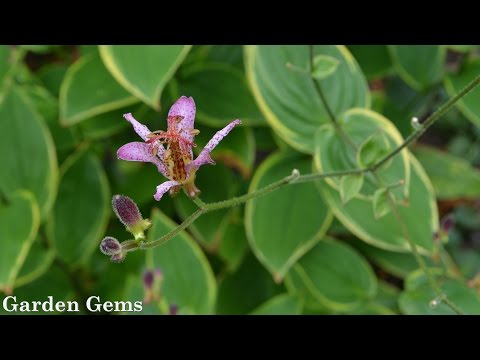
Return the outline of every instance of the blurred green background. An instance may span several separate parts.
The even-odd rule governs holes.
[[[205,202],[224,200],[259,188],[290,174],[294,167],[305,173],[346,168],[346,149],[328,133],[328,117],[308,75],[309,46],[75,46],[33,45],[29,46],[0,46],[0,287],[0,294],[14,294],[18,300],[77,300],[81,306],[80,313],[88,313],[82,304],[92,294],[104,301],[139,301],[147,297],[142,280],[145,269],[161,269],[163,275],[153,298],[140,313],[165,315],[173,305],[183,314],[451,314],[446,305],[429,306],[435,295],[425,280],[391,214],[375,219],[372,207],[372,186],[368,178],[357,196],[346,205],[340,200],[338,179],[290,186],[242,206],[207,214],[165,245],[152,250],[131,252],[122,264],[114,264],[98,250],[101,239],[108,234],[122,241],[131,238],[110,208],[112,194],[125,194],[137,202],[143,215],[154,222],[147,239],[156,239],[180,223],[197,208],[183,193],[154,202],[155,187],[165,180],[153,165],[117,160],[115,151],[125,143],[140,140],[121,115],[129,111],[152,130],[166,129],[166,112],[180,95],[193,96],[196,102],[197,154],[215,132],[234,119],[241,118],[243,125],[233,130],[211,154],[217,165],[200,168],[196,183]],[[432,127],[408,153],[381,172],[385,179],[409,180],[398,192],[400,212],[411,235],[448,296],[467,313],[480,314],[480,170],[480,90],[476,89]],[[391,148],[412,132],[411,117],[425,118],[480,73],[480,47],[461,45],[439,46],[316,46],[314,52],[319,69],[318,80],[332,109],[359,142],[381,131]],[[432,241],[441,217],[453,213],[456,223],[443,246]]]

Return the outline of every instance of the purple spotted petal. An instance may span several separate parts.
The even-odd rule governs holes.
[[[145,141],[149,138],[146,136],[152,132],[148,129],[148,127],[142,124],[135,119],[131,113],[127,113],[123,115],[126,120],[130,122],[133,126],[135,132]],[[156,141],[154,144],[158,146],[158,150],[157,152],[161,159],[162,157],[163,159],[164,151],[165,151],[163,146],[160,142]]]
[[[241,121],[238,119],[233,121],[221,130],[217,132],[200,153],[196,159],[185,166],[188,173],[192,168],[196,170],[201,166],[205,164],[215,164],[210,155],[211,152],[226,135],[237,125],[241,124]]]
[[[132,142],[124,145],[118,149],[117,153],[117,157],[120,159],[130,161],[149,162],[155,164],[157,167],[159,172],[163,174],[167,178],[167,168],[159,158],[159,157],[151,155],[148,144],[140,142]]]
[[[180,185],[180,183],[176,181],[172,180],[171,181],[167,181],[157,186],[157,190],[154,196],[154,198],[156,201],[160,201],[164,194],[171,188],[177,185]]]
[[[190,130],[194,128],[194,124],[196,109],[195,103],[192,97],[181,96],[172,106],[169,111],[168,116],[176,116],[178,115],[183,117],[183,121],[182,119],[177,126],[177,130],[181,130],[180,134],[186,139],[190,141],[193,141],[194,136],[190,134]]]
[[[127,113],[123,115],[126,120],[130,122],[133,126],[134,130],[144,141],[147,140],[147,135],[152,132],[148,129],[148,127],[142,124],[135,119],[131,113]]]

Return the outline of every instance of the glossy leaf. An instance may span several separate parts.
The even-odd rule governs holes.
[[[255,141],[251,127],[239,126],[219,143],[215,149],[211,154],[212,160],[221,162],[230,167],[236,170],[241,174],[243,178],[248,179],[251,175],[252,170],[255,158]],[[193,153],[198,154],[219,129],[202,126],[195,126],[200,130],[200,134],[196,136],[195,141],[197,145]]]
[[[248,253],[235,273],[227,275],[220,281],[219,286],[218,296],[216,304],[216,314],[247,314],[253,311],[263,303],[274,296],[284,292],[284,288],[274,283],[272,277],[256,259],[251,253]]]
[[[329,56],[325,55],[319,55],[314,58],[313,65],[313,69],[312,76],[319,80],[322,80],[333,74],[336,70],[340,62],[334,57]]]
[[[299,299],[289,294],[282,294],[274,297],[269,300],[261,305],[250,314],[254,315],[297,315],[301,314],[302,307]]]
[[[413,254],[409,253],[402,253],[384,250],[374,246],[369,245],[363,242],[357,241],[355,245],[367,258],[387,272],[399,278],[404,278],[409,274],[419,268],[419,266]],[[430,266],[434,265],[430,257],[423,256],[423,260]]]
[[[324,182],[317,182],[322,194],[336,216],[344,226],[360,239],[374,246],[391,251],[408,252],[409,247],[398,222],[393,213],[388,214],[377,220],[373,217],[372,202],[368,199],[354,198],[347,205],[342,204],[339,193]],[[414,157],[410,155],[411,176],[409,188],[410,197],[408,206],[397,204],[397,210],[408,231],[410,238],[417,244],[417,248],[423,253],[431,252],[433,248],[433,233],[438,230],[438,212],[432,187],[422,167]],[[315,162],[317,169],[319,165]]]
[[[156,45],[106,45],[98,47],[104,64],[116,80],[130,93],[155,109],[160,110],[160,97],[163,89],[178,68],[189,51],[192,46],[172,45],[164,45],[160,46]]]
[[[340,185],[340,194],[342,201],[344,204],[357,195],[363,186],[364,176],[363,174],[353,174],[351,175],[346,175],[341,178]]]
[[[33,104],[28,98],[24,92],[16,88],[10,88],[0,103],[0,153],[9,155],[0,157],[0,168],[4,169],[0,178],[0,189],[8,194],[16,189],[27,189],[33,193],[39,206],[42,219],[46,217],[52,207],[57,190],[58,172],[55,150],[51,135]]]
[[[12,292],[15,281],[32,245],[37,233],[40,221],[40,213],[34,197],[32,193],[25,191],[10,192],[7,199],[2,199],[0,205],[0,291],[9,294]]]
[[[458,73],[454,74],[448,74],[445,78],[445,87],[449,95],[453,97],[469,83],[474,78],[480,73],[480,59],[474,59],[470,59],[465,62]],[[463,114],[467,118],[474,123],[477,127],[480,126],[480,91],[477,87],[469,94],[457,102],[457,106]]]
[[[317,128],[330,121],[312,80],[306,73],[289,69],[285,64],[290,63],[296,67],[308,69],[309,59],[309,46],[299,46],[284,45],[280,46],[246,46],[245,53],[246,72],[248,80],[256,100],[266,119],[280,137],[297,150],[312,154],[314,150],[314,135]],[[345,47],[337,46],[315,46],[314,56],[323,55],[333,57],[339,61],[338,67],[334,74],[323,80],[317,80],[325,93],[325,97],[334,114],[338,116],[346,110],[355,107],[363,107],[368,108],[370,104],[370,97],[365,79],[357,63]]]
[[[149,251],[153,251],[153,264],[155,268],[160,268],[164,274],[163,293],[168,302],[176,304],[187,313],[202,314],[206,314],[213,313],[217,290],[214,275],[208,262],[198,245],[193,240],[185,231],[181,233],[160,247]],[[151,241],[167,233],[172,230],[178,225],[159,211],[155,209],[151,215],[151,219],[153,224],[148,234],[148,240]]]
[[[340,310],[345,310],[353,308],[363,301],[373,298],[377,291],[377,280],[371,268],[366,260],[353,249],[349,246],[332,239],[324,239],[313,248],[304,256],[299,261],[292,270],[298,274],[311,294],[323,304],[333,309]]]
[[[64,126],[70,126],[97,115],[136,103],[139,100],[133,96],[120,86],[104,66],[98,54],[92,54],[81,58],[74,63],[67,71],[64,77],[60,90],[59,98],[60,112],[60,123]]]
[[[476,198],[480,196],[480,171],[472,166],[462,158],[455,156],[443,151],[440,151],[434,148],[425,146],[418,146],[414,148],[413,152],[424,168],[432,183],[437,198],[442,199],[471,198]]]
[[[202,191],[201,198],[206,203],[220,201],[230,198],[236,193],[237,185],[230,169],[221,164],[217,164],[208,168],[204,167],[197,172],[195,184]],[[198,219],[189,227],[194,237],[209,248],[216,249],[224,234],[232,213],[232,209],[227,209],[211,212],[203,215]],[[175,206],[182,219],[186,218],[198,208],[196,204],[182,192],[175,199]]]
[[[454,315],[455,313],[452,309],[442,302],[435,306],[431,305],[432,300],[436,299],[435,293],[427,281],[424,274],[418,271],[411,274],[407,280],[407,288],[400,296],[399,301],[400,309],[404,314],[415,315],[419,314],[434,315]],[[470,288],[465,284],[455,280],[450,279],[442,280],[442,289],[446,296],[458,306],[465,314],[476,315],[480,315],[480,298],[474,289]]]
[[[105,231],[110,212],[110,198],[108,182],[102,167],[97,157],[84,148],[74,154],[65,161],[61,168],[61,175],[58,193],[58,199],[55,204],[52,215],[47,224],[47,229],[49,237],[52,241],[59,257],[70,264],[85,263],[93,252],[98,249],[99,244]]]
[[[374,217],[375,219],[379,219],[390,212],[391,211],[389,201],[389,194],[387,190],[388,189],[383,188],[376,190],[373,196],[373,209]]]
[[[431,86],[441,81],[444,71],[443,67],[446,54],[445,47],[438,45],[396,45],[388,47],[395,67],[403,79],[413,88],[419,90],[426,90]]]
[[[246,206],[245,217],[245,223],[248,240],[253,251],[259,260],[272,274],[277,281],[281,280],[293,264],[322,238],[331,222],[331,213],[313,183],[306,183],[288,187],[279,192],[266,195],[260,198],[249,201]],[[301,174],[311,172],[311,159],[300,154],[281,152],[270,156],[258,169],[250,184],[249,193],[281,179],[291,174],[293,169],[298,169]]]
[[[386,155],[386,149],[392,149],[400,145],[404,140],[393,125],[386,118],[372,111],[363,109],[351,109],[340,116],[338,124],[343,130],[343,135],[336,131],[334,127],[330,124],[322,126],[317,133],[317,147],[315,161],[318,170],[324,173],[362,168],[375,163]],[[403,186],[395,186],[391,191],[400,201],[406,199],[408,192],[408,184],[410,180],[409,157],[405,149],[377,170],[375,176],[370,173],[366,173],[362,189],[357,197],[365,200],[371,199],[374,193],[379,187],[392,186],[402,180],[407,184]],[[325,178],[326,184],[339,191],[341,177]],[[344,137],[349,138],[347,142]]]
[[[54,259],[55,253],[53,249],[47,247],[47,244],[42,244],[38,234],[32,245],[15,281],[15,288],[19,287],[34,281],[41,276],[48,270]]]
[[[221,127],[225,126],[234,119],[241,119],[243,124],[254,126],[262,125],[266,125],[264,118],[257,106],[253,97],[249,90],[245,76],[242,71],[230,65],[224,64],[207,63],[192,69],[183,75],[178,81],[177,96],[184,95],[189,96],[193,96],[197,105],[196,119],[200,123],[213,127]]]
[[[242,223],[231,223],[227,225],[227,226],[223,237],[220,242],[218,249],[218,254],[226,263],[228,271],[233,272],[237,270],[241,263],[248,249],[248,245],[244,227]]]
[[[392,62],[386,45],[349,45],[348,49],[356,59],[368,80],[378,78],[387,74],[392,70]]]

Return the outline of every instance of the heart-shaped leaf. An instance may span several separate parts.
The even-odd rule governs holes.
[[[432,147],[422,146],[418,146],[413,149],[413,152],[424,168],[432,183],[437,199],[476,198],[480,196],[480,171],[472,166],[462,158],[458,157],[446,152],[438,150]]]
[[[458,73],[452,74],[448,74],[445,78],[445,87],[449,95],[453,97],[460,91],[474,78],[480,73],[480,59],[476,58],[467,59]],[[457,106],[465,117],[472,121],[476,126],[480,126],[480,90],[475,89],[469,94],[457,102]]]
[[[100,161],[84,147],[78,151],[66,160],[62,165],[58,197],[54,207],[52,215],[47,224],[47,232],[60,258],[70,264],[77,264],[86,262],[91,255],[93,251],[97,250],[99,244],[105,231],[110,212],[110,198],[108,182]]]
[[[122,87],[117,82],[108,71],[103,64],[99,54],[95,53],[80,58],[68,69],[64,77],[60,90],[59,98],[60,112],[60,123],[64,126],[71,126],[82,121],[100,114],[127,106],[138,102],[137,98],[133,96]]]
[[[330,121],[326,110],[316,90],[312,79],[309,74],[302,71],[295,71],[287,66],[287,62],[295,67],[307,70],[310,62],[309,53],[309,46],[299,46],[283,45],[281,46],[246,46],[245,51],[245,60],[247,77],[255,98],[266,119],[280,137],[297,150],[308,153],[313,154],[314,150],[314,134],[319,126]],[[321,85],[328,103],[334,114],[338,116],[346,110],[355,107],[370,107],[370,97],[366,81],[357,63],[345,47],[339,46],[314,46],[314,56],[320,55],[335,58],[338,62],[338,67],[332,75],[323,80],[315,80]]]
[[[441,80],[444,73],[444,65],[446,54],[445,47],[438,45],[396,45],[394,46],[389,46],[390,53],[392,57],[394,65],[402,78],[406,82],[413,88],[417,90],[425,90],[437,83]]]
[[[207,260],[199,247],[189,235],[185,231],[181,233],[157,249],[149,250],[153,252],[152,256],[154,268],[160,268],[164,275],[164,281],[162,287],[162,292],[170,304],[175,304],[186,313],[203,314],[207,314],[212,313],[214,308],[217,290],[214,275],[210,266]],[[164,235],[178,226],[160,211],[154,209],[151,216],[152,226],[148,234],[148,240],[151,241]]]
[[[406,282],[406,290],[400,296],[399,301],[400,309],[404,314],[415,315],[452,315],[456,313],[444,303],[438,300],[434,291],[427,280],[425,275],[422,271],[418,270],[409,276]],[[451,279],[441,279],[441,287],[446,296],[458,306],[465,314],[476,315],[480,315],[480,298],[474,289],[470,288],[465,284],[459,281]]]
[[[340,194],[342,201],[344,204],[357,195],[360,191],[363,185],[364,178],[364,174],[354,174],[350,175],[346,175],[341,178],[340,185]]]
[[[377,291],[377,280],[368,262],[351,247],[338,241],[327,238],[321,241],[296,263],[291,271],[296,273],[302,280],[305,286],[316,299],[324,305],[336,310],[347,310],[353,308],[362,302],[373,298]]]
[[[129,45],[105,45],[99,47],[100,53],[104,64],[113,76],[125,89],[138,98],[155,109],[160,110],[160,98],[162,90],[180,65],[192,46],[174,45],[137,45],[133,46]]]
[[[317,55],[314,59],[313,63],[313,67],[312,76],[319,80],[322,80],[333,74],[336,70],[339,64],[339,60],[334,57],[326,55]]]
[[[232,66],[226,64],[212,63],[207,63],[195,67],[186,71],[178,81],[177,98],[181,95],[191,96],[195,99],[197,106],[196,119],[201,123],[213,127],[223,127],[233,120],[237,118],[241,119],[244,124],[253,126],[266,125],[264,118],[257,106],[253,97],[249,90],[245,76],[242,71]]]
[[[23,91],[12,86],[0,102],[0,153],[9,155],[2,156],[0,160],[0,168],[4,169],[0,178],[0,189],[7,193],[11,192],[17,189],[27,189],[33,193],[39,206],[42,219],[48,214],[53,204],[57,189],[58,170],[55,149],[50,133],[32,103]]]
[[[410,248],[401,227],[393,213],[388,214],[377,220],[374,216],[372,203],[370,199],[355,198],[346,204],[342,204],[339,192],[323,181],[317,183],[326,201],[339,221],[356,236],[367,243],[387,250],[403,252],[409,252]],[[406,228],[411,239],[422,253],[430,253],[433,248],[433,235],[438,229],[438,212],[433,189],[425,172],[413,155],[409,155],[411,171],[409,190],[410,196],[408,206],[398,204],[396,208]],[[318,162],[316,158],[315,165],[318,170]]]
[[[272,274],[277,281],[281,281],[292,265],[322,238],[331,222],[332,218],[329,210],[316,188],[314,183],[306,183],[287,187],[282,190],[248,202],[245,209],[245,223],[248,240],[253,251],[259,260]],[[273,155],[263,162],[256,172],[250,184],[249,193],[254,191],[281,179],[291,174],[293,169],[297,169],[302,173],[309,173],[311,168],[311,159],[298,153],[286,152],[281,152]]]
[[[289,294],[282,294],[274,297],[270,299],[261,305],[250,314],[255,315],[297,315],[301,314],[302,308],[302,304],[298,298]]]
[[[26,258],[37,233],[40,221],[40,217],[39,210],[34,197],[32,193],[20,190],[8,194],[8,198],[0,200],[0,290],[8,294],[12,292],[14,283],[23,264]]]

